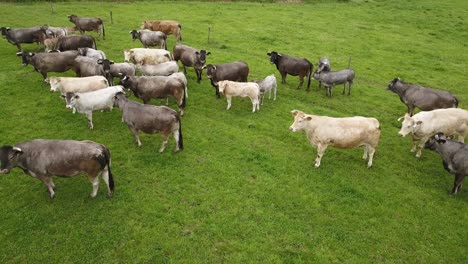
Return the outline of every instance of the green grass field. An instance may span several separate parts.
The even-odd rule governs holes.
[[[124,61],[122,50],[142,46],[139,42],[132,42],[128,32],[139,27],[144,19],[171,19],[181,21],[184,44],[211,51],[206,63],[216,64],[242,60],[250,65],[250,79],[260,79],[274,72],[279,81],[280,75],[265,53],[273,50],[299,57],[305,57],[315,64],[321,56],[329,56],[334,70],[346,68],[350,59],[357,76],[351,96],[341,95],[341,86],[335,87],[333,98],[326,98],[324,89],[317,91],[317,82],[313,80],[311,91],[297,90],[298,77],[288,76],[286,85],[280,84],[276,101],[266,99],[259,112],[252,115],[250,99],[234,98],[231,110],[226,111],[226,98],[217,99],[205,73],[201,84],[197,84],[193,69],[188,69],[189,91],[186,112],[182,120],[185,149],[179,153],[173,153],[174,142],[172,137],[165,153],[157,153],[162,140],[160,135],[141,135],[142,147],[138,149],[118,110],[93,113],[94,131],[88,130],[84,114],[71,114],[57,93],[52,93],[31,66],[23,67],[14,46],[1,39],[0,44],[0,145],[13,144],[35,138],[91,140],[104,144],[110,149],[116,189],[113,199],[107,198],[103,181],[96,199],[88,198],[92,186],[86,178],[56,179],[56,198],[50,201],[44,184],[16,169],[0,178],[0,263],[376,263],[468,263],[468,187],[456,196],[449,195],[454,176],[445,171],[437,154],[424,150],[421,160],[410,153],[410,139],[397,136],[401,124],[397,120],[407,110],[396,95],[386,90],[387,84],[395,77],[454,93],[461,101],[460,107],[468,110],[467,75],[468,62],[467,3],[463,0],[435,1],[355,1],[320,1],[303,4],[226,2],[157,2],[95,3],[89,2],[0,4],[0,26],[25,27],[47,24],[54,26],[72,26],[66,15],[93,16],[105,19],[106,40],[98,41],[97,46],[116,62]],[[367,169],[362,158],[362,149],[344,150],[329,148],[323,157],[320,169],[312,167],[316,152],[309,144],[304,134],[288,131],[294,119],[290,113],[295,108],[307,113],[340,117],[359,115],[375,117],[381,122],[382,134],[372,169]],[[37,44],[25,44],[25,51],[41,51]],[[72,71],[64,73],[52,73],[48,76],[75,76]],[[176,38],[169,36],[168,45],[171,51]],[[208,43],[208,27],[212,31]],[[113,25],[110,20],[110,10],[113,14]]]

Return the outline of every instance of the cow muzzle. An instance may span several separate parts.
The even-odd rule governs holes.
[[[25,63],[22,63],[22,66],[27,66],[29,64]]]
[[[72,109],[74,107],[71,105],[67,104],[66,107],[68,109]]]
[[[11,171],[10,170],[6,168],[2,170],[0,170],[0,174],[7,174]]]
[[[294,127],[290,126],[289,129],[290,130],[293,132],[296,132],[296,129]]]

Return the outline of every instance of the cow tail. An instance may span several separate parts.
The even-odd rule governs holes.
[[[98,50],[97,49],[97,46],[95,38],[91,38],[93,39],[94,49]]]
[[[101,31],[103,36],[103,40],[105,40],[105,31],[104,24],[101,20]]]
[[[179,137],[178,146],[181,151],[184,147],[183,148],[183,143],[182,126],[180,116],[178,113],[176,116],[176,118],[179,124]]]
[[[184,85],[183,94],[183,98],[182,102],[180,106],[181,108],[185,108],[186,104],[186,100],[187,96],[185,88],[186,89],[185,83]]]
[[[178,36],[179,34],[178,38],[179,36],[179,41],[182,41],[182,33],[181,35],[182,28],[180,24],[177,26],[179,27],[179,31]]]
[[[167,37],[165,34],[163,40],[164,45],[164,49],[167,51],[168,50],[167,47]]]
[[[113,194],[115,188],[114,184],[114,180],[111,171],[111,159],[109,150],[104,146],[103,147],[103,152],[105,159],[105,163],[108,169],[109,181],[109,188]]]
[[[307,60],[307,61],[309,64],[309,68],[308,79],[307,90],[309,90],[311,81],[311,76],[313,69],[313,64],[311,63]]]
[[[459,101],[457,97],[454,97],[454,104],[455,108],[458,108]]]

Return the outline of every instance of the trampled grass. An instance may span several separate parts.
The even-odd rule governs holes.
[[[177,154],[171,153],[174,143],[172,138],[165,153],[157,153],[162,140],[159,135],[141,135],[142,147],[137,148],[129,131],[120,120],[119,110],[94,114],[94,131],[88,130],[84,116],[67,111],[57,93],[51,93],[31,66],[23,67],[15,54],[17,48],[2,39],[0,53],[0,115],[0,145],[13,144],[34,138],[87,139],[105,144],[111,150],[116,189],[113,199],[106,198],[103,183],[96,199],[90,199],[91,185],[85,177],[55,180],[58,189],[54,200],[49,200],[43,184],[16,169],[0,178],[0,198],[3,202],[0,213],[0,261],[15,263],[85,263],[94,262],[117,263],[216,263],[260,262],[265,263],[302,262],[326,263],[335,262],[358,263],[467,263],[468,190],[464,190],[457,196],[448,195],[454,177],[444,170],[438,155],[425,150],[419,161],[409,152],[411,140],[397,136],[400,124],[396,120],[407,110],[395,94],[385,90],[388,81],[399,76],[407,81],[450,91],[461,100],[460,107],[467,109],[466,77],[468,36],[466,31],[467,7],[463,0],[438,1],[320,1],[303,4],[224,2],[136,2],[114,3],[71,2],[63,3],[51,3],[0,4],[0,26],[25,27],[47,24],[55,26],[72,26],[65,16],[72,14],[105,18],[106,40],[96,43],[115,62],[123,61],[122,49],[142,46],[132,41],[128,32],[139,27],[143,19],[172,19],[180,21],[183,27],[183,43],[212,51],[207,63],[224,63],[242,59],[250,65],[250,79],[260,79],[272,73],[281,78],[265,53],[273,50],[299,57],[306,57],[315,64],[321,56],[329,56],[334,70],[346,68],[350,60],[357,77],[351,96],[341,95],[341,87],[335,87],[333,98],[327,98],[314,80],[310,92],[296,89],[298,78],[288,76],[286,85],[279,84],[277,101],[266,99],[259,113],[252,114],[249,99],[234,99],[232,109],[226,112],[226,99],[217,100],[205,74],[202,84],[197,84],[193,70],[188,69],[189,91],[186,114],[183,118],[184,150]],[[320,170],[312,167],[316,152],[308,143],[304,134],[288,131],[293,119],[289,112],[294,109],[316,114],[342,117],[359,115],[376,117],[381,123],[382,135],[373,168],[367,169],[362,158],[362,149],[348,150],[327,149]],[[37,44],[23,45],[26,51],[39,51]],[[170,35],[168,44],[171,49],[176,41]],[[54,76],[74,76],[71,71]],[[108,15],[111,10],[113,14],[113,25]]]

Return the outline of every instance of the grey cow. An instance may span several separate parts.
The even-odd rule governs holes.
[[[345,69],[340,71],[334,72],[327,72],[323,71],[319,73],[315,72],[313,76],[315,78],[314,79],[318,80],[325,86],[326,90],[326,95],[331,97],[332,95],[332,89],[334,85],[342,84],[344,85],[343,92],[341,93],[345,94],[346,84],[347,82],[348,84],[348,95],[350,95],[354,78],[355,78],[355,74],[353,70],[351,69]]]
[[[1,27],[2,37],[6,39],[10,43],[17,46],[18,50],[22,52],[21,43],[42,43],[47,37],[46,31],[48,27],[46,26],[35,26],[37,27],[25,28],[17,28]]]
[[[465,176],[468,175],[468,145],[460,142],[447,139],[442,133],[437,133],[433,138],[426,142],[424,147],[431,150],[435,151],[441,155],[443,161],[443,165],[446,170],[450,173],[455,175],[455,179],[453,188],[451,194],[457,194],[461,189],[463,182]]]
[[[65,52],[58,52],[48,53],[46,52],[42,53],[38,53],[18,52],[17,55],[22,57],[22,64],[25,66],[31,64],[37,72],[42,74],[44,81],[47,77],[47,72],[64,72],[71,68],[74,64],[74,60],[78,55],[78,51],[67,51]]]
[[[74,61],[72,69],[75,72],[77,77],[83,77],[94,76],[98,75],[106,77],[109,83],[112,84],[112,77],[110,73],[110,66],[114,62],[106,59],[102,60],[98,60],[91,58],[82,56],[78,56]]]
[[[129,32],[132,36],[133,41],[137,40],[138,38],[145,48],[157,46],[161,49],[163,49],[167,50],[167,38],[166,34],[160,31],[154,31],[145,29],[143,30],[133,30]]]
[[[186,45],[176,44],[173,49],[173,57],[176,62],[181,61],[184,69],[184,74],[187,74],[186,67],[194,67],[195,72],[197,76],[197,82],[200,83],[202,79],[202,72],[206,62],[206,56],[210,55],[211,53],[205,50],[199,50]]]
[[[134,135],[138,147],[142,146],[138,134],[140,130],[147,134],[161,133],[163,137],[163,143],[158,152],[163,152],[168,142],[168,138],[172,132],[176,143],[175,152],[183,149],[183,140],[180,115],[174,110],[164,106],[145,105],[137,102],[128,100],[124,93],[118,93],[114,98],[114,106],[119,107],[122,113],[122,121],[126,123],[128,127]]]
[[[70,22],[74,23],[77,31],[78,29],[82,35],[85,31],[96,31],[98,35],[98,39],[100,38],[101,34],[102,34],[104,41],[105,39],[105,32],[104,25],[102,19],[98,18],[79,17],[75,15],[69,15],[68,17]]]
[[[92,184],[93,189],[90,197],[96,197],[99,186],[99,178],[100,174],[108,187],[108,195],[112,196],[114,189],[114,182],[110,167],[111,163],[110,151],[104,145],[89,141],[59,140],[36,139],[17,144],[14,146],[2,146],[0,149],[0,174],[8,174],[10,170],[16,167],[21,168],[25,173],[42,181],[47,187],[51,199],[55,197],[55,185],[52,180],[52,176],[70,177],[85,173]]]
[[[457,108],[459,101],[455,96],[448,92],[425,87],[415,84],[407,83],[403,82],[400,78],[396,78],[391,81],[387,87],[387,89],[399,95],[401,101],[407,106],[409,115],[414,116],[414,110],[416,107],[424,111],[428,111],[436,109],[447,108]]]

